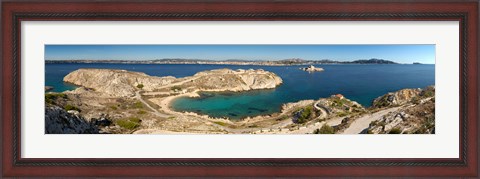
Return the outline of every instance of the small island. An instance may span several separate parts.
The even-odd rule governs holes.
[[[301,70],[309,72],[319,72],[324,71],[324,69],[319,67],[316,67],[312,65],[308,66],[310,67],[302,68],[300,68]]]

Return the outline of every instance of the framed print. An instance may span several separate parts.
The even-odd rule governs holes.
[[[183,176],[286,177],[367,177],[378,176],[401,177],[445,176],[478,177],[478,1],[442,2],[388,2],[384,1],[354,2],[229,2],[217,1],[195,2],[2,2],[2,177],[38,176],[85,177],[179,177]]]

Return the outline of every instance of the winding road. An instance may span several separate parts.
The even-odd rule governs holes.
[[[154,114],[160,117],[164,118],[168,118],[169,116],[170,115],[163,114],[159,112],[154,108],[151,106],[145,101],[143,99],[141,96],[140,91],[136,91],[136,93],[135,98],[141,102],[151,110],[152,110]]]
[[[366,115],[359,118],[353,121],[348,128],[344,130],[342,134],[359,134],[364,130],[369,127],[369,126],[371,122],[382,118],[382,117],[390,112],[396,111],[401,107],[392,107],[394,108],[387,109],[371,114]]]

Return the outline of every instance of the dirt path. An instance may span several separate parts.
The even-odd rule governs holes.
[[[170,115],[163,114],[159,112],[154,108],[151,106],[145,101],[143,99],[141,96],[140,91],[136,91],[136,93],[135,98],[144,104],[148,108],[153,111],[154,114],[160,117],[164,118],[168,118],[169,116]]]
[[[196,80],[197,79],[201,77],[202,76],[196,76],[198,77],[193,76],[195,77],[191,77],[182,81],[181,81],[174,83],[169,84],[164,86],[159,87],[158,89],[162,89],[175,86],[181,85],[187,82]]]
[[[371,122],[379,119],[390,112],[392,112],[397,110],[401,107],[395,107],[393,108],[387,109],[371,114],[369,114],[359,118],[352,122],[352,123],[348,128],[343,131],[343,134],[358,134],[360,133],[367,128]]]

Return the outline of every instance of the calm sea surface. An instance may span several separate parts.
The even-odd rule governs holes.
[[[279,111],[282,104],[307,99],[315,99],[327,97],[333,94],[340,94],[365,106],[370,106],[373,99],[386,93],[405,88],[422,88],[435,84],[435,65],[382,65],[378,64],[370,65],[318,65],[326,70],[322,72],[310,73],[299,70],[299,66],[248,66],[226,65],[166,65],[136,64],[46,64],[46,86],[54,86],[53,91],[60,92],[73,89],[76,87],[63,82],[63,77],[74,70],[81,68],[97,68],[120,69],[142,72],[152,76],[170,76],[181,77],[190,76],[200,71],[222,68],[239,69],[262,69],[273,72],[280,76],[284,83],[275,89],[233,93],[229,92],[213,93],[201,93],[201,98],[179,98],[172,103],[172,107],[178,111],[190,111],[209,115],[215,117],[228,117],[232,119],[238,119],[250,116],[269,114]]]

